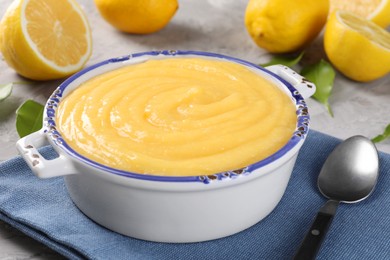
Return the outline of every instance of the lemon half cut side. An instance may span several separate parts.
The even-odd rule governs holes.
[[[92,51],[92,45],[91,34],[88,22],[79,5],[73,0],[17,0],[10,5],[0,24],[0,49],[7,63],[21,75],[28,78],[36,80],[45,80],[61,78],[69,75],[81,69],[88,60]]]
[[[334,11],[339,10],[349,11],[359,16],[367,19],[372,21],[377,24],[383,28],[387,27],[390,23],[390,0],[330,0],[330,14]]]
[[[324,46],[326,54],[333,65],[343,74],[353,80],[358,81],[365,82],[374,80],[384,76],[390,72],[390,33],[374,23],[366,19],[362,18],[347,11],[336,11],[329,17],[324,34]]]

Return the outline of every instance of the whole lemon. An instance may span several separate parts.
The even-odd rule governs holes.
[[[149,34],[160,30],[168,24],[178,8],[178,4],[177,0],[167,0],[163,1],[159,0],[93,0],[103,18],[114,27],[123,32],[139,34]]]
[[[307,45],[319,34],[326,22],[329,9],[329,0],[250,0],[247,6],[245,14],[245,25],[250,35],[257,45],[265,49],[270,52],[277,53],[284,53],[296,51],[303,48]]]
[[[335,11],[330,16],[326,25],[324,36],[324,48],[328,58],[335,67],[343,74],[349,78],[356,81],[365,82],[374,80],[384,76],[390,72],[390,33],[385,30],[373,22],[347,11]]]

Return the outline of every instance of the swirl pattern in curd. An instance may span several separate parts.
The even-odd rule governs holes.
[[[169,58],[158,60],[150,60],[142,63],[126,66],[97,76],[83,83],[61,101],[56,113],[57,127],[66,143],[80,154],[94,161],[113,168],[144,174],[175,176],[188,176],[212,174],[244,167],[270,156],[286,144],[293,134],[297,119],[295,106],[290,97],[273,83],[242,65],[226,61],[198,58]]]

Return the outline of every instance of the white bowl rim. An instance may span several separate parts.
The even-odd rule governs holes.
[[[115,58],[108,59],[85,68],[74,74],[65,80],[53,93],[49,98],[45,106],[43,122],[43,130],[55,145],[72,157],[88,165],[103,171],[122,176],[132,178],[151,181],[170,182],[202,182],[207,184],[213,181],[218,180],[234,179],[239,176],[251,175],[254,170],[268,165],[282,157],[292,150],[296,150],[303,142],[307,135],[309,128],[310,117],[306,103],[299,91],[288,82],[274,73],[262,67],[247,61],[229,56],[210,52],[187,50],[164,50],[160,51],[155,51],[141,52]],[[61,99],[63,91],[78,78],[91,71],[106,65],[114,63],[120,63],[141,57],[150,58],[156,57],[163,58],[175,57],[176,56],[193,56],[214,58],[229,61],[240,64],[255,70],[259,70],[275,78],[282,83],[290,94],[296,106],[297,122],[296,128],[292,136],[289,140],[283,147],[273,154],[244,168],[230,171],[207,175],[191,176],[167,176],[137,173],[113,168],[96,162],[78,153],[71,147],[66,142],[56,128],[55,117],[56,110]]]

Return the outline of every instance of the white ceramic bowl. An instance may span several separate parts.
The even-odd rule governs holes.
[[[57,88],[47,102],[44,111],[44,128],[17,141],[17,148],[34,173],[41,178],[63,176],[70,196],[79,209],[94,221],[116,232],[140,239],[163,242],[191,242],[204,241],[228,236],[250,227],[268,215],[276,206],[285,192],[298,152],[305,140],[308,131],[309,115],[304,99],[312,95],[315,90],[315,86],[290,69],[279,65],[263,68],[242,60],[218,54],[192,51],[163,51],[139,53],[107,60],[87,68],[73,75]],[[296,106],[297,120],[296,130],[286,145],[269,157],[246,167],[239,171],[219,173],[206,176],[173,177],[146,175],[118,170],[97,163],[80,155],[67,145],[56,128],[55,115],[58,103],[81,83],[101,73],[131,64],[139,63],[151,59],[178,58],[181,57],[197,57],[229,61],[241,64],[274,82],[289,95]],[[60,156],[52,160],[45,160],[36,149],[49,143]]]

